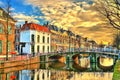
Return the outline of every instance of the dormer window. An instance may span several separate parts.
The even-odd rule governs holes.
[[[29,29],[28,25],[25,29],[28,30],[29,30]]]

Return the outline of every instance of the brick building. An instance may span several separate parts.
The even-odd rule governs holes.
[[[14,51],[14,39],[15,35],[14,37],[15,22],[16,22],[10,15],[8,18],[8,28],[7,25],[7,14],[1,7],[0,10],[0,55],[5,55],[6,53],[6,51],[8,47],[8,53],[9,55],[9,52]],[[8,33],[8,42],[6,43],[7,40],[6,35],[7,31]],[[7,48],[6,48],[6,44],[8,44],[8,46]]]

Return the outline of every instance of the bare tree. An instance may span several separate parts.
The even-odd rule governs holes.
[[[96,7],[99,12],[106,17],[106,18],[113,27],[119,30],[120,30],[120,0],[96,0]]]
[[[119,31],[115,34],[113,43],[114,47],[117,47],[117,49],[120,49],[120,31]]]
[[[10,4],[11,0],[6,0],[6,15],[5,13],[6,21],[6,26],[4,30],[6,37],[6,60],[8,60],[8,44],[9,40],[8,42],[9,32],[8,28],[10,17],[11,19],[10,15],[10,11],[11,5]]]

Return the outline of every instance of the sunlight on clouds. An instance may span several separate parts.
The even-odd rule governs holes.
[[[97,19],[96,17],[96,13],[92,11],[85,11],[90,8],[89,7],[93,6],[89,4],[88,3],[83,1],[84,2],[77,2],[75,3],[74,1],[70,0],[53,0],[55,1],[48,0],[40,1],[42,0],[37,1],[39,0],[27,0],[27,3],[32,4],[34,6],[39,6],[40,8],[40,9],[45,16],[43,17],[41,17],[49,21],[50,23],[55,25],[59,27],[59,26],[68,28],[69,27],[80,27],[78,26],[90,27],[95,25],[99,23],[99,20],[100,19],[97,20],[98,22],[94,21],[92,21],[92,24],[90,23],[92,19]],[[89,25],[87,24],[85,23],[89,23]],[[79,6],[82,5],[82,7]],[[85,20],[86,19],[88,20]],[[83,25],[84,24],[86,25]]]
[[[110,30],[107,31],[108,28],[103,28],[104,27],[110,26],[109,27],[111,26],[107,24],[106,25],[105,18],[102,17],[95,9],[96,4],[91,2],[93,1],[91,0],[25,0],[28,1],[24,3],[32,4],[34,6],[38,6],[40,10],[41,10],[44,15],[45,16],[41,16],[38,18],[42,18],[50,22],[50,24],[51,24],[55,25],[59,27],[63,27],[65,29],[71,28],[72,31],[74,31],[74,33],[78,33],[83,36],[94,39],[95,40],[98,42],[101,42],[101,40],[106,41],[112,41],[112,36],[113,34],[111,32],[112,29],[109,28]],[[106,35],[106,33],[111,33],[110,35]],[[100,36],[103,35],[105,36]]]

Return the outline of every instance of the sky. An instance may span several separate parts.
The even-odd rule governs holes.
[[[10,5],[11,3],[11,15],[18,21],[17,24],[25,23],[23,22],[26,20],[33,22],[43,24],[47,22],[50,22],[48,23],[53,24],[59,27],[63,27],[67,28],[72,27],[76,27],[83,26],[88,27],[93,26],[101,22],[97,20],[100,20],[97,18],[93,18],[95,19],[91,20],[91,17],[94,17],[96,14],[96,12],[92,12],[92,10],[90,10],[90,7],[94,6],[94,4],[92,0],[11,0]],[[1,7],[5,8],[6,2],[6,0],[0,0],[0,3]],[[92,24],[89,24],[90,23]]]
[[[105,22],[105,18],[100,15],[95,9],[95,6],[97,6],[94,2],[93,0],[11,0],[10,5],[11,3],[11,14],[15,20],[17,20],[16,26],[17,25],[24,24],[25,21],[37,23],[42,25],[48,22],[49,22],[49,24],[58,26],[59,27],[66,29],[71,29],[75,30],[74,33],[78,33],[83,36],[91,38],[97,40],[96,38],[101,38],[97,41],[101,42],[102,37],[100,36],[104,34],[104,41],[111,40],[111,35],[114,35],[110,32],[112,31],[110,29],[109,32],[105,31],[107,29],[110,25]],[[0,7],[5,8],[6,8],[6,0],[0,0]],[[100,34],[99,35],[98,37],[95,33],[94,35],[94,31],[96,32]],[[92,28],[93,31],[93,29],[95,30],[92,32],[90,32]],[[101,30],[100,31],[97,29],[101,28]],[[88,29],[84,31],[84,29]],[[92,35],[92,36],[90,35],[91,33]],[[108,38],[109,36],[109,40]],[[107,25],[107,28],[106,27]],[[104,31],[101,31],[102,30]],[[85,34],[87,35],[84,35]]]

